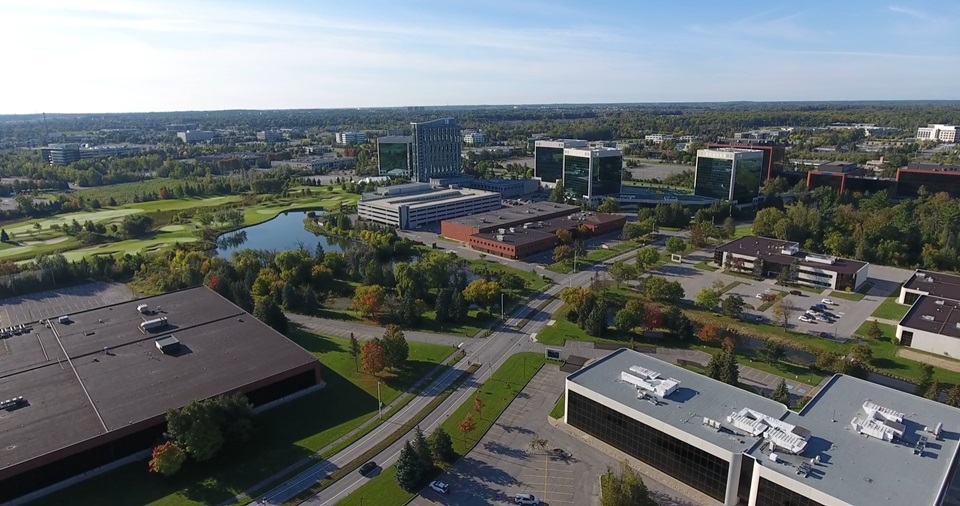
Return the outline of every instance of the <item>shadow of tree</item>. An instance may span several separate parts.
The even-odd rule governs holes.
[[[489,452],[500,456],[513,458],[519,460],[529,460],[529,455],[525,450],[513,448],[498,442],[492,441],[488,441],[483,444],[484,449]]]

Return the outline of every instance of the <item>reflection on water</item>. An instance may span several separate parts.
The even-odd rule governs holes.
[[[316,235],[302,227],[307,211],[290,211],[281,214],[269,221],[224,234],[218,237],[216,243],[218,254],[228,258],[235,252],[244,249],[253,249],[281,251],[302,247],[312,254],[319,242],[326,251],[342,251],[345,241]]]

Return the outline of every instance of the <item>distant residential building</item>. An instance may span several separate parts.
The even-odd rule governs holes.
[[[793,268],[797,271],[796,283],[822,288],[841,290],[849,289],[855,292],[868,280],[869,264],[864,262],[832,256],[803,252],[796,242],[756,236],[747,236],[729,242],[714,249],[714,263],[722,267],[731,268],[735,271],[753,273],[758,258],[762,260],[760,269],[763,276],[775,277],[782,271]]]
[[[730,148],[697,150],[697,156],[694,186],[694,194],[698,196],[731,201],[739,204],[748,203],[759,196],[762,179],[763,152],[755,150]]]
[[[185,131],[177,132],[177,137],[181,139],[185,143],[195,143],[208,141],[213,139],[215,136],[214,132],[197,130],[189,130]]]
[[[605,147],[603,148],[566,148],[563,152],[563,182],[565,190],[576,197],[592,202],[600,197],[619,194],[621,190],[623,166],[623,154],[619,149]]]
[[[354,145],[366,142],[366,136],[365,132],[359,131],[347,131],[343,132],[336,132],[335,137],[336,143],[342,145]]]
[[[410,177],[412,166],[412,150],[413,140],[412,136],[384,136],[377,139],[378,161],[379,166],[378,169],[380,175],[394,175],[401,174],[405,177]]]
[[[561,139],[559,140],[534,140],[535,164],[534,176],[545,183],[554,184],[563,178],[564,149],[573,148],[587,148],[588,142],[584,140]]]
[[[412,170],[411,179],[418,182],[427,182],[431,178],[458,175],[462,173],[461,146],[460,128],[452,118],[443,118],[421,123],[411,123],[412,137]]]
[[[280,142],[284,140],[284,136],[280,131],[269,130],[257,132],[257,140],[265,142]]]
[[[668,134],[656,133],[658,134],[650,134],[645,136],[644,140],[649,142],[653,142],[658,144],[662,144],[663,142],[670,141],[674,140],[674,135]]]
[[[483,145],[487,143],[487,137],[485,133],[481,131],[466,131],[463,135],[463,140],[464,144],[471,145],[477,145],[475,146]]]
[[[786,146],[778,143],[774,140],[756,139],[737,139],[723,138],[715,142],[707,145],[707,149],[716,149],[731,148],[757,150],[763,152],[762,171],[762,180],[770,179],[775,177],[784,171],[784,167]],[[817,161],[816,166],[823,162]]]
[[[937,124],[932,124],[925,127],[921,127],[919,128],[916,136],[917,140],[930,140],[940,142],[953,143],[957,142],[957,126]]]

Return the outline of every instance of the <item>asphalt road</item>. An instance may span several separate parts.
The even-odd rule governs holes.
[[[462,349],[467,353],[467,359],[460,361],[453,370],[460,371],[475,361],[484,365],[452,394],[432,413],[420,423],[421,429],[427,434],[474,394],[477,385],[482,384],[509,356],[521,351],[543,350],[530,338],[545,326],[552,315],[562,304],[557,295],[565,286],[581,286],[587,284],[594,271],[585,271],[572,274],[560,274],[553,278],[558,282],[532,297],[526,304],[516,309],[505,322],[497,327],[492,335],[485,339],[462,339]],[[402,427],[429,402],[432,395],[443,390],[456,376],[452,371],[428,387],[428,394],[415,399],[386,423],[347,449],[317,464],[277,488],[256,499],[265,504],[278,504],[296,495],[340,466],[344,465],[376,445],[398,427]],[[356,473],[351,473],[303,503],[314,505],[331,505],[358,488],[369,479]],[[380,329],[319,320],[312,323],[311,329],[340,335],[344,332],[371,332],[377,336]],[[413,427],[408,427],[410,432],[372,459],[379,467],[369,476],[373,476],[395,461],[406,439],[412,437]],[[461,337],[420,333],[405,333],[412,339],[459,341]],[[603,262],[609,264],[616,260],[631,258],[635,253],[629,252]],[[535,310],[547,299],[549,303],[540,313]],[[521,330],[515,328],[528,318]]]

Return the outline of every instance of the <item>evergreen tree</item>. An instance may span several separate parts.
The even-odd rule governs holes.
[[[785,405],[789,408],[790,404],[789,393],[785,379],[781,379],[776,388],[772,393],[770,398],[775,401],[779,402]]]
[[[299,296],[297,293],[296,287],[291,283],[289,282],[284,284],[281,294],[282,294],[283,308],[289,311],[296,310],[299,305]]]
[[[921,375],[914,394],[925,397],[934,381],[934,368],[928,364],[921,364],[920,369]]]
[[[566,192],[562,180],[558,180],[555,187],[551,192],[549,196],[549,201],[559,203],[564,203],[566,200]]]
[[[319,307],[319,300],[316,291],[312,288],[308,286],[305,290],[301,310],[306,314],[311,315],[316,314],[317,310]]]
[[[273,299],[272,297],[261,297],[255,302],[253,315],[264,323],[281,333],[286,333],[288,324],[287,318],[281,309]]]
[[[361,348],[359,342],[351,331],[350,338],[350,354],[355,358],[355,362],[356,370],[359,371],[359,359]]]
[[[415,326],[419,322],[422,315],[419,304],[413,292],[409,290],[406,290],[400,300],[399,317],[400,322],[405,325],[411,327]]]
[[[422,474],[418,456],[416,451],[408,439],[404,445],[396,462],[395,461],[396,478],[400,487],[406,491],[411,492],[415,490],[421,481]]]
[[[937,379],[933,379],[924,396],[928,399],[935,400],[939,400],[940,389],[940,385]]]
[[[723,368],[722,357],[726,352],[725,351],[712,356],[709,361],[706,368],[706,375],[712,378],[717,380],[721,380]]]
[[[453,448],[452,438],[442,427],[438,427],[429,437],[429,442],[432,454],[434,458],[443,462],[452,463],[456,455]]]
[[[0,230],[0,242],[9,242],[10,239],[8,234],[5,229],[1,229],[3,230]]]
[[[721,376],[720,380],[730,385],[736,386],[739,381],[739,370],[735,355],[732,350],[726,350],[721,354],[723,355],[722,362]]]
[[[603,336],[607,328],[606,311],[602,303],[596,303],[591,311],[588,313],[584,323],[584,330],[589,334],[595,337],[599,337]]]
[[[460,323],[466,320],[468,313],[469,305],[461,290],[454,290],[452,294],[450,315],[450,319],[454,322]]]
[[[960,384],[955,384],[948,392],[948,396],[946,402],[949,405],[953,407],[960,407]]]
[[[409,352],[409,346],[401,329],[395,325],[388,325],[381,340],[381,344],[386,358],[387,366],[394,369],[402,368],[408,358]]]
[[[449,288],[443,288],[438,291],[434,308],[436,316],[435,317],[436,321],[441,322],[445,322],[451,320],[451,315],[453,290]]]
[[[419,427],[418,425],[415,430],[413,447],[416,452],[421,472],[421,476],[428,476],[432,473],[434,466],[432,451],[427,439]]]

